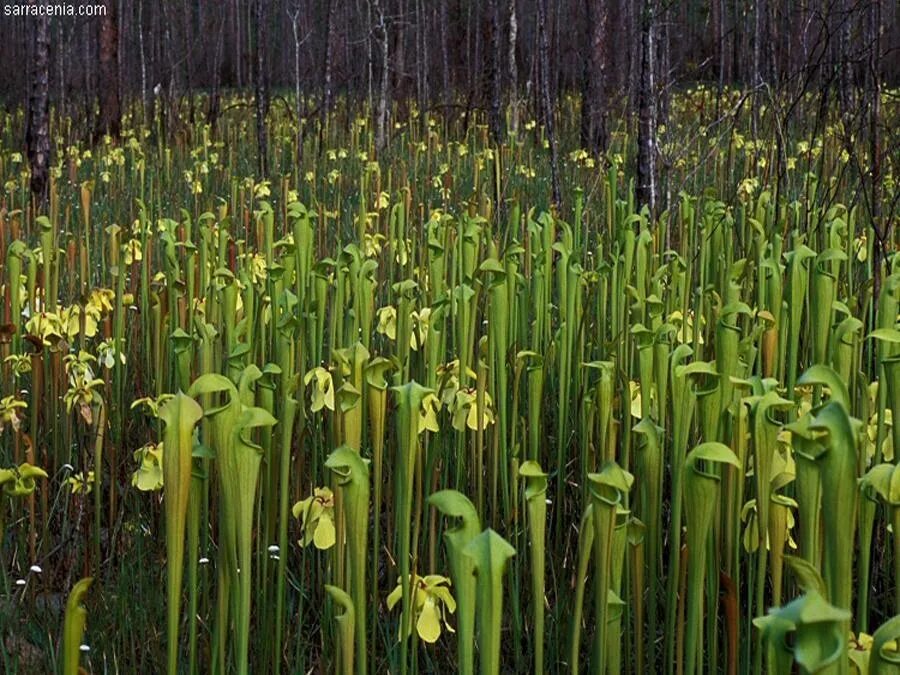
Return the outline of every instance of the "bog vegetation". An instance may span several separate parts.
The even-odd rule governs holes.
[[[271,108],[269,136],[273,181],[255,181],[254,126],[243,105],[226,106],[215,132],[185,115],[171,141],[126,114],[121,142],[81,143],[58,118],[47,210],[32,208],[27,165],[16,149],[23,116],[3,112],[0,139],[0,667],[3,672],[293,673],[542,672],[898,672],[900,628],[900,338],[900,271],[895,227],[872,228],[867,146],[811,96],[786,130],[748,114],[741,91],[724,92],[725,123],[711,115],[715,93],[699,86],[674,95],[659,153],[668,160],[658,215],[634,206],[634,137],[629,124],[614,124],[609,150],[598,157],[577,148],[577,101],[559,102],[561,203],[553,205],[545,128],[528,119],[496,145],[478,116],[470,127],[413,108],[376,161],[373,124],[338,103],[319,138],[309,134],[299,169],[288,106]],[[897,156],[886,154],[878,190],[883,204],[897,203]],[[888,130],[900,122],[895,94],[885,91],[882,112]]]

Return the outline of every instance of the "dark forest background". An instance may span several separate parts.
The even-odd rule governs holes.
[[[96,123],[97,101],[116,90],[124,101],[141,102],[145,109],[202,91],[211,94],[205,109],[196,112],[214,118],[221,91],[255,88],[258,78],[275,93],[296,88],[327,106],[340,94],[377,103],[384,69],[388,69],[387,94],[391,99],[416,100],[421,108],[445,106],[490,109],[493,93],[507,99],[514,92],[523,102],[539,108],[541,9],[545,10],[550,93],[591,93],[591,72],[604,71],[603,95],[612,103],[636,101],[640,85],[643,33],[651,21],[659,92],[699,80],[718,86],[764,84],[771,87],[824,88],[850,102],[852,88],[863,88],[871,75],[873,43],[878,42],[877,69],[890,87],[898,80],[898,3],[892,0],[683,0],[117,0],[106,0],[106,17],[58,18],[0,17],[4,39],[0,41],[0,100],[7,106],[22,106],[28,99],[37,30],[46,29],[49,37],[49,98],[62,112],[83,115],[84,124]],[[43,0],[16,0],[25,5]]]

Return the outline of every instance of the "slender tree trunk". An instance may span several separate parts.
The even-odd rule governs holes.
[[[368,110],[371,114],[374,109],[374,63],[375,59],[372,36],[373,31],[372,0],[367,0],[366,7],[366,40],[367,66],[367,98]]]
[[[323,83],[322,122],[333,105],[333,73],[335,30],[335,16],[336,4],[335,0],[328,0],[327,5],[326,34],[326,43],[325,47],[323,72],[324,76]]]
[[[881,0],[871,0],[869,11],[870,48],[868,69],[869,99],[869,133],[871,172],[871,205],[872,225],[875,236],[873,255],[874,298],[879,298],[881,282],[881,268],[890,240],[890,224],[886,228],[882,222],[881,194],[882,184],[882,151],[880,134],[881,114],[881,40],[882,26],[881,15],[882,5]]]
[[[508,16],[509,22],[508,45],[508,54],[510,105],[510,125],[513,133],[518,132],[519,112],[519,90],[517,56],[517,39],[518,27],[516,7],[516,0],[508,0]]]
[[[294,12],[290,14],[292,33],[294,45],[294,98],[296,123],[295,152],[296,173],[299,177],[303,159],[304,128],[303,107],[301,100],[301,50],[302,40],[300,36],[300,5],[297,1]]]
[[[441,0],[440,5],[440,31],[442,67],[443,98],[445,106],[449,106],[452,100],[450,76],[449,51],[449,39],[448,0]]]
[[[546,133],[550,148],[552,195],[553,204],[558,207],[561,203],[561,196],[558,171],[558,147],[555,133],[553,101],[551,97],[549,48],[547,18],[547,0],[537,0],[538,16],[538,24],[540,87],[544,121]]]
[[[38,204],[45,204],[48,192],[49,169],[51,158],[49,123],[50,21],[46,15],[30,18],[28,24],[32,33],[32,55],[29,61],[29,87],[28,116],[26,128],[26,147],[31,171],[30,186],[33,197]],[[38,0],[29,0],[29,4],[44,4]]]
[[[754,0],[753,62],[753,80],[754,94],[753,99],[752,132],[754,137],[758,137],[759,131],[760,112],[762,105],[762,93],[761,89],[764,81],[763,68],[763,48],[762,44],[765,18],[767,10],[765,0]]]
[[[727,55],[725,40],[725,23],[726,19],[725,6],[725,0],[712,0],[717,9],[716,14],[717,19],[715,25],[715,37],[718,61],[718,83],[714,117],[718,120],[720,113],[720,105],[726,79]]]
[[[850,56],[851,44],[851,29],[853,13],[851,6],[852,0],[841,0],[841,23],[839,29],[838,64],[839,72],[840,98],[843,115],[850,116],[852,107],[852,69]]]
[[[503,132],[503,122],[501,112],[502,90],[501,62],[502,58],[499,0],[489,0],[491,43],[490,66],[490,90],[489,128],[492,141],[496,144],[500,143]]]
[[[638,121],[636,195],[638,207],[648,206],[651,215],[655,214],[657,198],[656,167],[656,149],[655,145],[656,123],[655,58],[655,0],[644,0],[641,10],[641,63],[638,102]]]
[[[324,53],[322,92],[322,103],[320,110],[318,129],[318,154],[322,153],[324,149],[324,133],[328,115],[333,105],[333,71],[335,40],[335,16],[336,4],[335,0],[328,0],[326,12],[326,41]]]
[[[194,32],[194,27],[193,4],[185,0],[183,3],[183,18],[182,33],[185,70],[185,83],[189,112],[189,120],[192,126],[195,122],[196,110],[196,102],[193,94],[195,69],[194,56],[191,41],[191,37]]]
[[[607,94],[609,90],[607,81],[609,60],[608,37],[609,6],[607,0],[585,0],[588,40],[584,63],[581,121],[581,145],[595,155],[599,155],[606,146],[608,130],[607,128],[608,108]]]
[[[207,122],[211,128],[214,135],[215,133],[218,119],[220,112],[220,86],[222,63],[222,56],[224,37],[225,19],[223,14],[222,19],[217,22],[212,73],[212,85],[207,114]]]
[[[142,0],[138,0],[138,39],[141,81],[141,95],[143,122],[148,123],[148,114],[149,108],[148,95],[147,68],[144,37],[143,8],[144,4]]]
[[[58,22],[57,27],[57,47],[56,52],[57,60],[58,98],[57,107],[58,113],[61,118],[66,116],[67,112],[66,99],[66,70],[65,66],[68,61],[67,46],[67,42],[65,38],[65,29],[64,22]]]
[[[664,3],[660,5],[663,9],[659,12],[656,23],[657,29],[656,42],[658,71],[656,79],[657,89],[657,103],[658,109],[656,125],[657,129],[668,123],[670,92],[671,52],[670,45],[670,25],[673,15],[672,5]]]
[[[269,46],[266,38],[267,0],[255,0],[255,30],[256,34],[255,47],[255,60],[256,70],[254,79],[255,85],[256,120],[258,160],[258,170],[260,178],[264,178],[269,174],[267,139],[267,127],[266,118],[268,110],[268,97],[266,71],[266,53]]]
[[[376,116],[376,151],[380,154],[385,150],[387,142],[388,122],[388,93],[390,77],[390,61],[389,38],[384,10],[380,0],[372,0],[375,11],[379,38],[379,45],[381,57],[381,69],[378,102]]]
[[[100,112],[99,125],[97,131],[97,135],[107,134],[115,138],[119,137],[121,130],[121,114],[118,69],[118,16],[116,0],[105,0],[106,12],[100,23],[100,76],[101,80],[100,91]]]

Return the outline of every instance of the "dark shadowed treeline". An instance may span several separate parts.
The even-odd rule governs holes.
[[[195,113],[215,117],[219,112],[217,95],[223,88],[253,91],[259,77],[271,88],[275,99],[298,82],[302,91],[327,108],[338,94],[350,94],[359,100],[378,99],[387,68],[387,95],[429,106],[495,109],[501,101],[491,93],[515,96],[538,109],[541,92],[539,0],[120,0],[107,2],[106,18],[54,18],[50,20],[49,98],[66,112],[82,112],[84,123],[108,127],[110,121],[93,119],[101,109],[97,102],[118,90],[129,101],[140,101],[149,115],[158,104],[199,91],[211,93],[207,108]],[[882,75],[889,83],[897,81],[898,4],[877,0],[829,0],[798,2],[767,0],[562,0],[545,3],[549,93],[580,91],[637,101],[641,82],[642,28],[652,18],[658,92],[687,81],[828,87],[848,99],[851,88],[865,84],[873,38],[872,7],[880,4]],[[33,59],[33,18],[4,16],[8,3],[0,17],[4,38],[0,43],[0,99],[7,105],[23,104],[29,92],[27,63]],[[48,0],[15,0],[24,6]],[[600,134],[596,121],[584,131]],[[262,69],[256,46],[263,44]],[[598,71],[606,83],[597,82]]]

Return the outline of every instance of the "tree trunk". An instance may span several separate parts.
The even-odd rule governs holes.
[[[452,101],[452,94],[450,88],[449,42],[448,9],[447,5],[449,0],[441,0],[440,9],[440,20],[442,71],[443,97],[445,106],[449,106]]]
[[[868,69],[869,125],[869,133],[871,172],[871,217],[875,238],[873,253],[874,298],[878,300],[881,283],[881,266],[887,252],[887,245],[891,241],[889,224],[886,228],[882,223],[881,192],[882,151],[880,134],[881,62],[881,35],[882,31],[881,10],[881,0],[872,0],[869,11],[870,48]]]
[[[558,149],[554,126],[554,108],[551,96],[548,34],[547,17],[547,0],[538,0],[538,27],[540,78],[540,87],[544,121],[546,133],[550,148],[552,196],[552,203],[558,207],[561,202],[561,196],[558,171]]]
[[[336,5],[335,0],[328,0],[326,12],[326,42],[324,52],[322,91],[322,101],[318,124],[318,152],[320,156],[324,149],[324,136],[327,117],[333,105],[333,74],[335,31],[335,15]]]
[[[144,3],[139,1],[138,4],[138,34],[141,83],[141,96],[143,121],[146,126],[148,120],[148,113],[149,107],[148,96],[147,69],[144,39],[143,8]]]
[[[223,14],[221,20],[217,24],[212,77],[212,86],[207,113],[207,122],[210,126],[214,135],[216,131],[217,122],[220,112],[220,88],[222,56],[224,37],[225,19]]]
[[[609,89],[607,81],[609,59],[608,34],[609,9],[607,0],[585,0],[588,40],[584,63],[581,121],[581,145],[595,155],[599,155],[607,144],[607,127],[608,107],[607,94]]]
[[[502,53],[501,49],[499,0],[490,0],[489,10],[490,14],[491,47],[490,64],[490,89],[489,128],[492,141],[496,144],[500,143],[503,132],[503,122],[501,114],[502,87],[501,66]]]
[[[656,168],[656,149],[655,144],[656,126],[655,55],[655,0],[645,0],[641,9],[641,62],[638,98],[638,136],[636,188],[636,199],[639,208],[645,205],[649,208],[651,216],[655,213],[657,197]]]
[[[46,202],[48,190],[49,167],[51,159],[49,120],[50,23],[47,15],[30,18],[28,25],[31,26],[33,51],[30,59],[28,115],[26,130],[26,147],[31,171],[30,186],[32,194],[37,203],[42,204]],[[29,0],[29,4],[39,4],[38,0]]]
[[[296,127],[296,134],[295,141],[296,145],[295,158],[296,167],[295,172],[299,178],[303,159],[304,128],[303,107],[301,100],[301,49],[302,41],[300,37],[300,6],[298,1],[292,14],[290,14],[292,32],[294,44],[294,84]]]
[[[121,130],[121,114],[118,71],[118,28],[117,5],[116,0],[105,0],[106,12],[100,23],[100,52],[99,56],[100,66],[100,115],[97,136],[107,134],[115,138],[119,137]]]
[[[323,79],[323,90],[322,121],[324,122],[326,115],[331,109],[333,102],[333,72],[335,29],[335,13],[336,5],[335,0],[328,0],[327,5],[326,36],[326,43],[324,56]]]
[[[255,89],[258,164],[259,178],[265,178],[268,174],[267,125],[266,120],[268,109],[268,98],[265,55],[269,46],[266,38],[267,0],[256,0],[255,9],[255,62],[256,70],[254,79]]]
[[[381,57],[381,68],[378,103],[376,115],[376,150],[379,155],[386,149],[388,125],[388,95],[390,72],[389,38],[384,10],[380,0],[372,0],[375,9],[379,38]]]
[[[511,130],[515,133],[518,129],[519,107],[519,91],[517,57],[517,38],[518,26],[516,10],[516,0],[508,0],[509,33],[508,36],[508,55],[510,103],[510,122]]]

